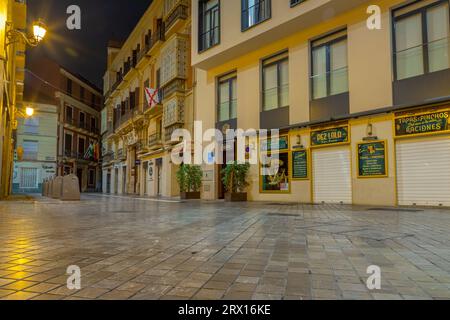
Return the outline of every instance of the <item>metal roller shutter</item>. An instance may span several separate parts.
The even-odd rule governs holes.
[[[428,139],[417,141],[411,140],[399,141],[396,146],[398,199],[399,205],[450,206],[450,139],[447,137],[437,140]]]
[[[352,204],[351,170],[350,149],[341,149],[326,148],[313,151],[313,169],[314,201],[316,203],[337,203]]]

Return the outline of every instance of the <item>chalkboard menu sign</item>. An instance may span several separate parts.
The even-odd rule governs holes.
[[[366,142],[358,144],[358,176],[361,178],[369,178],[386,177],[387,175],[386,143],[386,141],[374,141],[370,142]]]
[[[443,132],[450,131],[449,120],[450,110],[445,110],[447,111],[442,111],[423,114],[408,116],[400,117],[395,120],[395,133],[397,137],[406,136],[434,133],[439,133]]]
[[[303,180],[308,179],[308,151],[306,150],[299,150],[292,152],[292,178],[295,180]]]

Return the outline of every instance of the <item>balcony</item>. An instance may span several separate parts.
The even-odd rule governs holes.
[[[157,50],[165,40],[165,30],[164,25],[161,25],[152,36],[150,42],[148,54],[150,55],[154,53],[153,52]]]
[[[126,154],[123,149],[118,149],[116,155],[115,160],[122,161],[122,160],[126,160]]]
[[[168,39],[172,34],[176,32],[185,21],[188,17],[189,10],[188,6],[187,1],[179,1],[177,5],[174,8],[168,15],[165,21],[165,34]]]
[[[113,151],[108,151],[107,153],[103,155],[102,159],[103,161],[103,165],[107,165],[108,164],[115,159],[115,155]]]
[[[185,80],[181,79],[175,79],[166,84],[162,90],[163,92],[162,96],[165,97],[162,99],[170,98],[172,94],[177,93],[185,93]]]
[[[162,147],[162,137],[161,133],[156,133],[151,135],[150,134],[147,145],[150,150],[153,150],[158,149]]]

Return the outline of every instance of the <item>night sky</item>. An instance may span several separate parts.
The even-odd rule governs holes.
[[[42,55],[50,57],[73,72],[80,74],[103,89],[102,78],[106,69],[106,47],[108,40],[125,40],[150,4],[152,0],[28,0],[28,25],[38,18],[42,18],[48,27],[48,33],[43,43],[36,48],[28,48],[27,53],[27,59],[38,59]],[[66,12],[69,5],[78,5],[81,9],[81,30],[69,30],[66,26],[66,21],[69,16]]]

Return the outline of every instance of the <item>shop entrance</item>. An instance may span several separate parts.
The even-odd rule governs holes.
[[[226,168],[227,162],[228,161],[236,161],[237,159],[237,142],[235,139],[234,144],[234,149],[230,147],[225,144],[223,146],[223,164],[218,164],[217,166],[218,174],[217,172],[218,180],[218,199],[225,199],[226,188],[223,182],[224,174],[222,173],[224,168]]]
[[[83,173],[83,169],[81,168],[77,168],[77,175],[79,184],[79,188],[80,192],[84,191],[82,189]]]
[[[314,203],[333,203],[352,204],[351,162],[350,157],[350,149],[347,147],[343,148],[337,147],[339,148],[325,148],[313,150],[312,155],[313,161],[313,181]]]
[[[399,140],[396,144],[397,178],[398,204],[409,206],[415,205],[430,206],[450,206],[450,136],[444,136],[437,138],[430,138]]]
[[[162,194],[162,159],[156,159],[156,169],[157,187],[156,194],[159,198]]]
[[[111,192],[111,173],[108,169],[107,175],[106,188],[106,193],[110,194]]]

